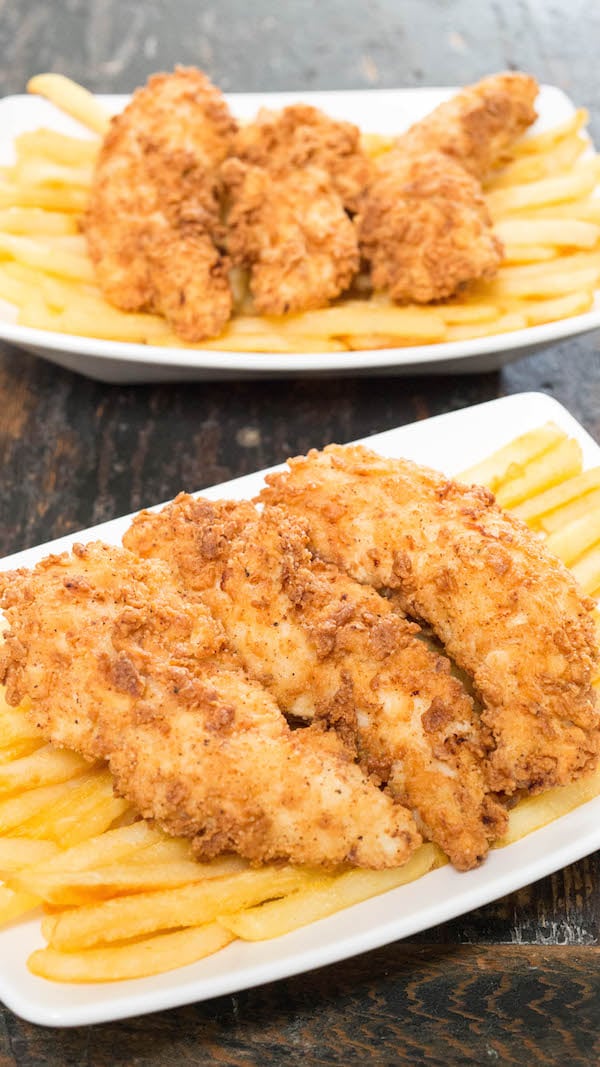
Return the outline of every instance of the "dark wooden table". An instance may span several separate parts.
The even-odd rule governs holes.
[[[595,1064],[600,1056],[600,862],[592,857],[542,882],[451,923],[345,963],[231,997],[116,1024],[61,1032],[30,1026],[0,1007],[0,1067],[204,1064],[525,1064]],[[431,415],[523,390],[543,390],[563,403],[600,440],[600,364],[597,335],[553,346],[498,373],[458,377],[355,379],[127,387],[99,385],[5,346],[0,349],[0,548],[2,555],[167,498],[183,487],[192,490],[283,460],[287,456],[333,440],[342,442]],[[596,140],[600,142],[600,80],[597,75],[600,11],[597,0],[583,0],[572,6],[521,0],[495,2],[424,0],[326,0],[318,6],[306,0],[284,2],[116,0],[25,0],[0,6],[0,93],[22,92],[28,76],[43,69],[65,72],[99,91],[128,91],[153,71],[181,62],[201,65],[225,90],[351,88],[464,83],[504,67],[520,67],[563,88],[590,110]]]

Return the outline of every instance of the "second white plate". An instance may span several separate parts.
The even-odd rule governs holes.
[[[278,354],[189,350],[101,340],[38,330],[16,324],[14,309],[0,301],[0,338],[68,369],[102,381],[124,383],[187,380],[213,380],[287,376],[461,373],[490,371],[552,343],[600,328],[600,294],[593,310],[567,319],[485,338],[381,350],[330,353]],[[261,106],[278,108],[299,100],[321,108],[334,117],[355,122],[364,130],[392,134],[403,130],[457,91],[453,89],[412,89],[324,92],[231,94],[227,98],[236,117],[250,119]],[[14,138],[20,133],[43,126],[82,136],[82,128],[39,97],[13,96],[0,100],[0,166],[12,162]],[[537,103],[539,118],[534,129],[543,129],[560,122],[573,113],[574,105],[559,88],[543,85]],[[101,100],[112,113],[123,109],[128,97],[100,96]]]

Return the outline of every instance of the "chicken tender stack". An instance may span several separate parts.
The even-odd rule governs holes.
[[[418,636],[419,628],[396,614],[386,600],[310,554],[304,525],[274,507],[261,515],[248,503],[211,502],[182,494],[158,514],[141,512],[123,539],[127,547],[143,557],[165,559],[187,593],[196,592],[218,619],[249,673],[264,685],[285,711],[308,720],[325,719],[357,750],[363,766],[387,785],[391,793],[412,810],[424,835],[442,846],[458,869],[470,869],[484,858],[490,842],[502,834],[506,814],[487,790],[482,769],[487,744],[469,696],[451,672],[448,660],[430,650]]]
[[[1,602],[12,628],[0,653],[0,678],[6,682],[8,703],[29,702],[30,716],[48,740],[92,758],[106,758],[118,789],[144,817],[155,819],[167,832],[192,837],[195,852],[204,859],[232,849],[253,861],[283,859],[319,866],[344,863],[377,868],[400,866],[421,841],[410,814],[366,779],[336,736],[317,728],[291,731],[271,696],[258,684],[247,677],[218,624],[201,604],[191,605],[173,586],[169,568],[157,561],[141,561],[127,551],[98,544],[75,546],[72,555],[50,556],[31,571],[22,570],[0,576]]]
[[[114,118],[99,155],[85,227],[90,254],[96,268],[98,282],[108,302],[126,310],[149,310],[164,315],[182,339],[193,342],[220,334],[231,314],[232,300],[225,263],[217,245],[222,238],[218,192],[218,168],[230,151],[237,127],[220,93],[198,69],[177,68],[174,73],[154,75],[145,87],[137,91],[124,111]]]
[[[494,738],[489,760],[489,781],[495,789],[509,795],[519,790],[537,791],[568,782],[596,766],[600,745],[600,715],[591,681],[599,659],[591,611],[594,604],[581,594],[573,577],[526,526],[496,506],[492,493],[482,487],[461,485],[436,472],[404,460],[385,459],[363,447],[331,446],[291,461],[289,472],[267,476],[269,487],[260,495],[264,503],[283,507],[307,523],[313,549],[363,583],[396,591],[402,610],[429,623],[456,663],[471,675],[484,707],[482,718]]]

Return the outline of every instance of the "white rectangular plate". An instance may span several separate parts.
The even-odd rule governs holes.
[[[371,351],[299,354],[277,354],[178,349],[84,338],[38,330],[15,324],[15,309],[0,301],[0,338],[69,369],[105,382],[143,382],[177,380],[211,380],[310,375],[434,373],[490,371],[556,341],[600,328],[600,293],[593,310],[564,320],[499,335],[462,341]],[[324,92],[231,94],[227,98],[236,117],[250,119],[261,106],[278,108],[299,100],[321,108],[335,117],[352,121],[365,130],[392,134],[401,131],[453,94],[456,89],[412,89]],[[0,100],[0,166],[12,162],[14,137],[22,132],[44,126],[81,136],[83,128],[37,96],[13,96]],[[557,87],[542,86],[537,105],[539,118],[533,130],[545,129],[567,118],[575,110],[572,101]],[[125,106],[128,97],[100,96],[108,111],[117,112]]]
[[[199,963],[156,977],[110,984],[78,985],[55,984],[30,975],[25,965],[29,953],[43,944],[38,917],[0,930],[0,996],[15,1013],[35,1023],[53,1026],[71,1026],[109,1021],[215,997],[302,972],[370,950],[431,927],[505,895],[595,851],[600,845],[600,796],[515,844],[491,853],[481,868],[461,875],[448,865],[418,880],[280,938],[262,943],[235,942],[219,953]],[[543,394],[529,393],[506,398],[402,427],[368,438],[368,444],[387,456],[405,456],[453,474],[476,462],[516,436],[551,419],[582,444],[585,467],[600,463],[600,448],[561,405]],[[32,565],[50,552],[65,550],[76,541],[102,540],[118,545],[131,517],[123,517],[6,558],[0,564],[1,569]],[[206,490],[206,497],[243,499],[255,495],[263,485],[264,470]]]

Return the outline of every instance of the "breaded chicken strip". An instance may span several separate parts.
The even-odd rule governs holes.
[[[494,277],[503,256],[503,245],[492,231],[492,223],[478,182],[457,163],[443,153],[431,151],[420,156],[405,155],[398,147],[384,156],[379,175],[368,190],[356,221],[361,253],[371,268],[372,283],[375,289],[386,291],[397,302],[431,302],[456,294],[467,282]]]
[[[140,513],[125,536],[126,546],[143,556],[167,560],[187,591],[196,591],[218,619],[249,673],[264,685],[285,711],[306,719],[327,719],[357,748],[363,765],[386,783],[394,796],[412,810],[424,835],[440,844],[458,868],[467,870],[483,859],[491,841],[502,833],[505,813],[487,793],[481,768],[485,747],[471,699],[450,672],[448,660],[434,653],[416,636],[419,628],[396,614],[385,599],[309,553],[303,524],[272,508],[260,516],[250,503],[214,503],[182,494],[160,513]]]
[[[398,138],[394,149],[380,158],[378,174],[363,197],[356,221],[361,254],[370,265],[374,288],[386,291],[397,302],[428,302],[449,298],[471,281],[491,279],[497,271],[504,253],[502,243],[494,234],[479,182],[494,164],[504,160],[508,148],[536,118],[533,102],[538,90],[536,80],[526,75],[508,73],[492,76],[460,92]]]
[[[314,167],[272,175],[265,169],[231,158],[223,166],[221,172],[228,194],[228,250],[234,263],[250,268],[250,289],[258,312],[273,315],[322,307],[348,287],[359,266],[358,246],[354,228],[327,174]]]
[[[346,863],[378,868],[403,864],[420,839],[409,813],[365,779],[337,737],[312,728],[291,732],[273,699],[243,672],[219,625],[199,603],[192,605],[173,588],[169,569],[157,561],[144,562],[124,550],[97,543],[43,561],[33,570],[2,575],[2,605],[12,627],[0,656],[0,676],[6,681],[8,703],[31,702],[30,716],[47,738],[90,757],[107,759],[118,790],[146,817],[155,819],[167,832],[191,837],[197,855],[205,858],[233,849],[254,862],[282,858],[313,865]]]
[[[111,303],[126,310],[146,309],[165,316],[179,336],[193,343],[220,333],[231,314],[232,299],[224,261],[214,242],[220,231],[217,170],[232,147],[236,126],[220,93],[201,72],[192,68],[177,68],[174,73],[154,75],[144,88],[137,90],[126,109],[114,118],[99,154],[85,226],[89,249],[103,294]]]
[[[327,172],[346,209],[354,213],[357,209],[361,195],[373,176],[373,164],[363,151],[360,142],[360,129],[351,123],[333,119],[317,108],[303,104],[294,104],[276,112],[264,108],[259,111],[254,121],[240,128],[236,137],[232,154],[249,163],[267,169],[273,174],[315,167]]]
[[[405,154],[415,157],[434,151],[442,152],[456,161],[478,179],[484,178],[491,168],[509,158],[510,147],[536,119],[534,102],[540,88],[534,77],[518,72],[505,72],[490,76],[462,90],[413,126],[397,140],[397,147]]]
[[[264,503],[280,505],[308,522],[313,549],[351,573],[360,582],[396,590],[404,611],[429,623],[458,665],[471,674],[484,705],[483,720],[492,732],[495,747],[490,756],[490,781],[492,788],[509,794],[521,789],[535,791],[566,783],[596,765],[600,742],[600,717],[591,681],[598,654],[589,601],[580,592],[572,576],[526,526],[496,506],[491,492],[480,487],[462,485],[408,461],[385,459],[363,447],[331,447],[291,461],[289,471],[268,476],[269,487],[260,495]]]

